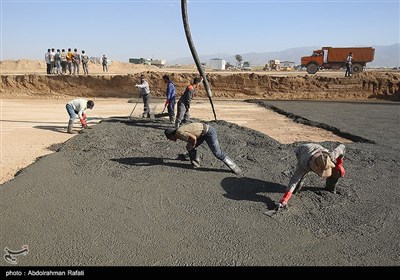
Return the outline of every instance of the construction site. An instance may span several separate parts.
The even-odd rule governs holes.
[[[221,148],[242,170],[240,177],[234,174],[203,145],[197,147],[202,166],[196,169],[180,155],[186,150],[183,142],[169,142],[163,131],[171,126],[167,117],[156,117],[162,110],[165,100],[165,85],[162,75],[169,74],[177,88],[177,99],[197,73],[195,68],[170,69],[113,62],[107,75],[92,66],[93,76],[48,76],[37,73],[43,70],[38,62],[21,61],[17,62],[3,62],[0,89],[2,100],[2,137],[1,234],[4,247],[17,249],[24,245],[29,246],[29,253],[14,258],[23,266],[317,266],[398,266],[400,262],[398,240],[400,211],[398,207],[399,157],[398,129],[400,90],[400,74],[394,71],[365,71],[346,79],[341,71],[321,71],[311,76],[301,71],[207,73],[216,113],[215,119],[203,85],[195,92],[190,118],[216,127]],[[287,208],[270,217],[263,213],[274,208],[285,192],[296,165],[295,147],[308,142],[318,143],[331,150],[341,143],[347,147],[343,162],[347,174],[338,181],[336,194],[325,190],[325,181],[314,173],[308,175],[300,192],[293,195]],[[87,112],[87,121],[91,129],[82,131],[76,121],[74,129],[78,134],[66,134],[68,117],[64,104],[77,97],[94,100],[95,107]],[[141,119],[143,106],[133,86],[143,73],[151,89],[151,119]]]

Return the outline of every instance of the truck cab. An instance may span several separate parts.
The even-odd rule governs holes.
[[[323,50],[314,50],[311,56],[305,56],[301,58],[301,66],[307,68],[307,72],[310,74],[315,74],[322,65],[323,65],[324,61],[324,54]]]

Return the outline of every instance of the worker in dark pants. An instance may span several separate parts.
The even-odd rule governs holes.
[[[350,52],[347,57],[346,62],[346,68],[345,77],[351,77],[351,68],[353,59],[352,52]]]
[[[227,156],[223,153],[220,147],[219,143],[216,129],[210,125],[202,123],[192,123],[183,125],[176,129],[170,128],[165,130],[165,135],[169,140],[174,141],[179,139],[188,143],[186,148],[189,153],[189,158],[194,169],[200,167],[200,160],[197,154],[197,147],[199,146],[205,141],[208,145],[215,157],[220,160],[231,169],[231,171],[237,175],[241,174],[241,169]]]
[[[177,114],[175,122],[175,128],[179,128],[182,122],[183,123],[188,123],[190,119],[190,108],[192,99],[194,95],[195,91],[199,84],[200,83],[202,82],[202,78],[198,77],[195,77],[190,85],[187,86],[184,92],[180,98],[177,105]]]
[[[142,74],[140,77],[140,84],[136,84],[135,87],[138,87],[140,90],[140,95],[143,99],[144,110],[142,116],[142,118],[149,118],[151,117],[150,112],[150,91],[148,82],[145,80],[145,76]]]
[[[176,91],[175,86],[168,75],[164,75],[163,78],[164,82],[167,84],[166,93],[166,102],[165,104],[167,107],[169,118],[170,123],[174,123],[175,121],[175,107]]]

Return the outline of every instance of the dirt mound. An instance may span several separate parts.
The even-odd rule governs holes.
[[[240,99],[255,99],[260,98],[265,99],[288,100],[308,99],[327,100],[357,100],[378,99],[400,101],[400,75],[396,73],[375,72],[371,71],[361,73],[350,78],[340,77],[308,76],[289,76],[281,77],[251,73],[225,74],[207,73],[213,96],[217,98]],[[138,94],[138,90],[133,85],[139,81],[140,73],[144,73],[150,85],[152,96],[164,97],[165,85],[161,77],[167,72],[148,71],[139,71],[135,74],[115,75],[65,76],[25,75],[2,75],[0,83],[0,93],[6,97],[30,95],[47,97],[56,96],[109,97],[129,98]],[[169,73],[177,88],[177,94],[180,95],[193,78],[194,73]],[[202,86],[196,93],[197,97],[206,98],[206,94]],[[21,68],[26,67],[25,62],[16,62]],[[126,67],[137,67],[134,65],[122,65]],[[145,65],[138,69],[144,70]]]
[[[46,74],[46,62],[39,60],[29,60],[24,59],[20,60],[8,60],[0,61],[0,67],[2,75],[15,74],[21,75],[22,74],[28,75],[33,74]],[[89,62],[89,74],[125,74],[129,73],[132,74],[150,70],[157,71],[158,67],[154,66],[146,65],[139,65],[135,64],[116,61],[112,61],[108,68],[108,73],[103,73],[103,69],[101,64],[97,63]],[[83,73],[83,70],[80,71]]]
[[[46,64],[44,61],[40,61],[21,59],[23,60],[10,60],[0,61],[0,68],[2,73],[16,72],[17,73],[25,72],[30,71],[34,72],[38,71],[42,73],[43,69],[46,69]]]

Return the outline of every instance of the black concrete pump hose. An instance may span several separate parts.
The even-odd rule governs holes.
[[[199,60],[198,55],[193,43],[191,36],[190,28],[188,22],[187,9],[187,5],[186,0],[181,0],[181,6],[183,23],[186,36],[189,46],[191,52],[194,60],[196,64],[198,70],[200,74],[203,79],[203,84],[206,91],[206,93],[210,101],[214,116],[214,119],[217,120],[217,119],[214,107],[212,100],[212,94],[206,76]]]

